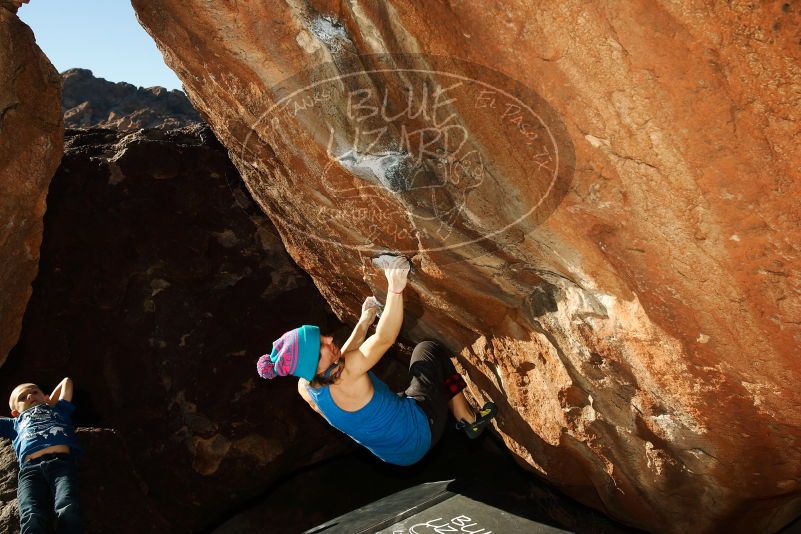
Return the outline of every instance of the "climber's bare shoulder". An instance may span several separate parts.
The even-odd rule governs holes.
[[[360,355],[357,350],[353,350],[342,357],[346,358],[340,377],[335,383],[348,389],[364,387],[365,384],[372,384],[367,372],[360,369],[355,370],[349,367],[347,361],[347,357],[354,358],[359,357]]]
[[[337,381],[329,386],[329,390],[334,403],[340,408],[346,411],[355,411],[366,405],[372,398],[374,389],[371,380],[367,374],[356,375],[349,373],[345,367],[342,374]],[[303,378],[299,378],[298,383],[298,393],[309,405],[313,409],[318,413],[322,415],[315,402],[307,390],[310,384],[309,381]]]
[[[361,353],[357,350],[353,350],[343,355],[346,363],[338,380],[332,385],[330,390],[332,397],[338,406],[343,409],[349,411],[353,411],[357,410],[365,405],[371,400],[374,390],[371,379],[367,373],[360,370],[355,371],[347,365],[348,358],[362,358]]]
[[[388,340],[381,337],[376,333],[367,338],[357,349],[350,350],[343,354],[345,362],[345,371],[354,377],[367,376],[368,371],[375,366],[394,343],[394,339]]]

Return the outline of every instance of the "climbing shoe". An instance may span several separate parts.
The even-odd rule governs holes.
[[[497,407],[493,402],[488,401],[479,412],[474,423],[469,423],[463,420],[457,422],[456,427],[458,429],[463,429],[464,431],[470,439],[475,439],[479,437],[497,412]]]

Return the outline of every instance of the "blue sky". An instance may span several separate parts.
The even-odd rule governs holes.
[[[59,72],[75,67],[87,68],[93,71],[94,75],[114,82],[125,81],[138,86],[148,87],[158,85],[171,89],[181,89],[180,81],[164,63],[161,54],[153,41],[139,24],[129,0],[31,0],[30,4],[24,5],[17,11],[20,18],[32,28],[38,44]]]

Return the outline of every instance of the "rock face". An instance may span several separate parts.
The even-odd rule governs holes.
[[[801,511],[801,396],[795,386],[801,376],[797,356],[801,332],[799,167],[801,56],[797,31],[801,3],[630,2],[626,4],[498,2],[276,2],[242,9],[195,0],[133,0],[138,16],[182,81],[190,97],[232,154],[254,197],[276,225],[291,255],[312,277],[341,320],[353,320],[364,295],[384,288],[369,268],[369,257],[385,249],[408,253],[417,267],[407,294],[406,338],[439,337],[455,351],[477,401],[492,398],[501,408],[496,427],[520,462],[579,498],[633,525],[656,531],[774,531]]]
[[[192,125],[202,120],[183,92],[158,87],[142,88],[123,82],[114,83],[94,76],[90,70],[75,68],[62,73],[63,82],[62,105],[65,125],[69,128],[87,128],[94,127],[109,128],[125,131],[154,127],[177,128]]]
[[[49,182],[61,158],[63,143],[63,128],[59,103],[61,86],[58,74],[36,44],[30,28],[19,20],[11,3],[0,1],[0,259],[0,366],[16,342],[19,335],[23,313],[31,293],[31,283],[36,276],[42,232],[42,221]]]
[[[331,331],[339,324],[310,280],[289,258],[269,221],[252,201],[225,151],[206,126],[178,130],[142,130],[127,135],[111,130],[68,130],[64,161],[53,179],[49,195],[40,268],[19,341],[0,373],[0,391],[9,391],[16,383],[35,381],[47,389],[68,375],[76,382],[76,423],[115,429],[128,451],[131,469],[141,481],[145,495],[131,494],[134,503],[144,499],[170,527],[159,532],[198,532],[260,495],[279,476],[352,447],[299,399],[294,380],[265,382],[256,375],[255,361],[281,333],[306,321]],[[92,479],[99,485],[113,485],[126,468],[88,450],[84,460],[87,469],[107,468]],[[122,516],[112,508],[87,508],[90,525]],[[114,498],[124,498],[126,486],[113,486]]]

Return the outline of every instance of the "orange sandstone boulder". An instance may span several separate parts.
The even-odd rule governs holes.
[[[657,532],[774,531],[801,513],[801,396],[800,392],[801,284],[799,280],[801,84],[800,3],[638,1],[622,3],[427,1],[214,3],[191,0],[132,0],[139,17],[181,79],[189,96],[227,147],[256,200],[275,223],[290,254],[312,277],[341,320],[355,320],[362,299],[372,292],[383,298],[382,277],[371,268],[369,258],[387,250],[412,256],[415,267],[407,293],[404,335],[412,341],[434,335],[452,348],[477,403],[492,398],[501,409],[495,427],[520,463],[582,500],[630,524]]]
[[[17,16],[13,2],[2,1],[0,5],[0,365],[4,362],[8,352],[17,341],[25,308],[31,293],[31,284],[37,273],[40,246],[42,238],[42,219],[45,209],[48,185],[62,157],[63,131],[60,99],[61,93],[61,80],[54,68],[35,43],[33,32]]]

